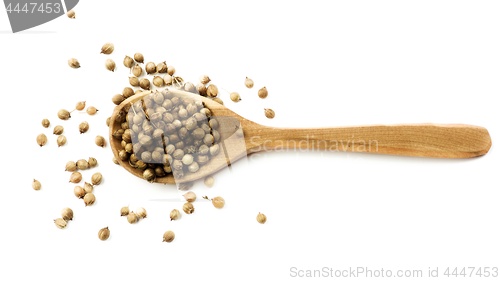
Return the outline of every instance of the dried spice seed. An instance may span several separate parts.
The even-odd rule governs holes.
[[[156,65],[156,71],[159,73],[167,73],[168,68],[165,61],[163,62],[161,62]]]
[[[232,92],[231,94],[230,92],[230,98],[233,102],[237,102],[241,101],[241,99],[240,95],[236,92]]]
[[[69,221],[73,219],[73,214],[74,216],[72,209],[68,208],[64,208],[61,212],[62,219],[66,220],[64,221]]]
[[[158,76],[154,76],[153,80],[153,84],[157,87],[162,87],[164,86],[164,82],[163,78],[162,78]]]
[[[141,78],[143,79],[140,79],[139,84],[140,87],[145,90],[150,90],[150,84],[151,84],[149,80],[150,79],[145,78]]]
[[[194,207],[192,203],[188,202],[184,203],[183,207],[183,211],[187,214],[192,214],[194,211]]]
[[[60,218],[58,218],[54,220],[55,225],[60,229],[62,229],[66,228],[67,224],[67,223],[64,219]]]
[[[80,68],[80,64],[78,60],[74,58],[72,58],[68,60],[68,65],[72,68]]]
[[[204,75],[200,77],[200,83],[204,85],[208,84],[211,80],[208,75]]]
[[[93,106],[89,106],[91,107],[88,107],[86,111],[88,115],[94,115],[96,114],[98,110]]]
[[[64,109],[60,109],[62,110],[59,110],[57,116],[58,114],[58,118],[60,118],[62,120],[67,120],[72,117],[71,116],[69,111]]]
[[[168,86],[172,85],[173,81],[173,79],[171,75],[167,74],[166,74],[163,76],[164,84]]]
[[[125,97],[121,94],[117,94],[112,97],[112,102],[116,105],[120,105],[125,99]]]
[[[120,216],[127,216],[129,213],[129,207],[127,206],[123,207],[122,207],[120,211]]]
[[[175,233],[173,231],[169,230],[170,231],[166,231],[163,236],[163,242],[167,242],[168,243],[172,242],[175,238]]]
[[[77,172],[72,172],[72,174],[71,174],[69,182],[74,183],[79,183],[82,179],[82,175],[81,173],[76,171]]]
[[[103,45],[101,49],[101,54],[107,54],[107,55],[111,54],[114,50],[114,44],[111,43],[107,43]]]
[[[44,128],[48,128],[50,125],[50,121],[47,119],[43,119],[41,123]]]
[[[130,224],[134,224],[138,222],[139,218],[138,217],[134,212],[130,212],[127,216],[127,220]]]
[[[145,67],[146,73],[148,74],[152,74],[156,73],[156,67],[155,63],[151,62],[148,62]]]
[[[263,99],[267,97],[268,95],[268,91],[266,87],[264,87],[258,90],[258,96]]]
[[[167,67],[167,73],[172,76],[175,74],[175,69],[174,67],[170,65],[170,66]]]
[[[72,19],[76,19],[74,18],[76,17],[75,14],[74,10],[69,10],[66,14],[68,18]]]
[[[85,182],[84,185],[83,190],[84,188],[85,194],[88,193],[92,193],[94,188],[95,187],[91,184],[87,182]]]
[[[147,217],[147,213],[145,209],[141,207],[142,208],[138,208],[136,211],[136,214],[138,217],[143,219]]]
[[[207,96],[212,97],[216,97],[218,94],[218,89],[214,84],[210,84],[207,88]]]
[[[93,185],[99,185],[102,181],[102,174],[98,172],[96,173],[94,173],[91,178],[91,181]]]
[[[105,62],[105,66],[107,70],[114,72],[114,71],[116,67],[116,63],[111,59],[107,59]]]
[[[108,227],[107,227],[100,229],[98,232],[98,238],[103,241],[105,241],[109,238],[110,234],[110,231]]]
[[[75,186],[74,189],[74,195],[78,198],[80,199],[84,197],[86,193],[84,188],[80,186]]]
[[[36,139],[37,143],[40,147],[44,146],[47,142],[47,138],[45,134],[41,133],[43,134],[39,134]]]
[[[34,179],[32,183],[32,188],[35,190],[40,190],[42,186],[40,182],[41,181],[39,181],[35,179]]]
[[[123,61],[124,66],[128,68],[132,68],[133,64],[134,64],[134,60],[130,57],[129,56],[125,56],[125,57]]]
[[[125,99],[130,97],[134,95],[135,94],[133,89],[129,87],[125,87],[122,92],[122,94]]]
[[[196,194],[194,192],[190,191],[186,193],[183,196],[187,202],[194,202],[196,199]]]
[[[179,210],[175,209],[173,209],[170,213],[170,219],[171,221],[176,220],[178,220],[181,216],[181,214]]]
[[[86,104],[86,102],[84,101],[80,101],[76,103],[75,108],[76,110],[81,111],[85,108]]]
[[[85,121],[81,123],[80,122],[79,129],[80,134],[86,133],[89,129],[89,123]]]
[[[89,169],[89,164],[87,160],[83,159],[79,159],[78,161],[77,159],[76,165],[79,170],[85,170]]]
[[[263,214],[259,212],[256,218],[259,223],[263,224],[267,221],[267,217]]]
[[[140,53],[135,53],[134,56],[134,60],[139,63],[143,63],[144,61],[144,56]]]
[[[59,135],[57,138],[57,143],[58,147],[60,147],[66,144],[67,140],[67,138],[63,135]]]
[[[211,200],[214,207],[220,209],[224,207],[225,203],[225,201],[222,197],[218,196],[216,197],[215,197]]]
[[[99,135],[95,137],[95,143],[96,145],[101,147],[105,147],[106,143],[106,141],[104,137]]]
[[[64,131],[64,130],[63,126],[59,125],[55,126],[53,130],[53,134],[57,135],[61,135]]]
[[[73,172],[77,170],[77,167],[75,162],[73,161],[69,161],[66,163],[65,170],[66,171]]]
[[[98,164],[97,160],[95,160],[97,159],[93,157],[89,157],[88,161],[87,161],[89,165],[89,168],[93,168],[97,166]]]
[[[207,94],[207,87],[203,84],[201,83],[196,86],[196,88],[197,92],[202,96],[206,96]]]
[[[247,77],[246,76],[245,81],[244,83],[247,88],[251,88],[255,85],[254,84],[253,80]]]
[[[270,109],[264,109],[265,116],[270,119],[274,118],[275,117],[275,113],[274,110]]]
[[[83,199],[85,206],[90,206],[94,204],[96,199],[94,194],[92,193],[87,193],[83,198]]]

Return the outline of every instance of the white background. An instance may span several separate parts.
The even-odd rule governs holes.
[[[499,187],[499,154],[495,145],[500,136],[498,102],[500,69],[500,2],[494,1],[110,1],[81,1],[76,8],[76,20],[62,17],[38,27],[12,35],[6,13],[0,11],[0,75],[2,83],[1,187],[0,280],[106,280],[201,280],[288,280],[291,266],[304,269],[367,267],[374,269],[419,269],[455,267],[500,267]],[[219,88],[242,93],[242,103],[230,103],[227,92],[221,91],[227,105],[245,117],[266,125],[281,127],[321,127],[371,124],[417,123],[465,123],[487,127],[494,142],[488,155],[474,160],[443,160],[342,153],[298,152],[268,152],[234,165],[232,169],[218,174],[212,190],[199,183],[193,188],[199,197],[221,195],[227,200],[226,208],[217,210],[200,198],[194,214],[170,223],[168,211],[182,205],[175,187],[147,183],[132,176],[111,162],[111,148],[102,149],[92,144],[95,134],[107,135],[106,119],[114,107],[109,99],[127,85],[128,70],[122,66],[122,57],[141,51],[148,61],[172,63],[183,78],[196,81],[201,74],[208,74]],[[65,161],[95,156],[100,166],[83,174],[86,181],[97,170],[104,175],[103,185],[95,187],[96,206],[86,207],[74,197],[64,167]],[[56,118],[59,108],[71,108],[81,99],[101,110],[94,117],[75,112],[67,123]],[[129,225],[119,214],[120,206],[145,207],[150,216],[136,225]],[[105,55],[99,55],[101,45],[109,41],[116,45],[112,56],[119,67],[114,74],[104,69]],[[75,210],[75,218],[65,230],[56,229],[52,221],[65,206]],[[68,144],[58,149],[51,131],[56,124],[64,125]],[[111,230],[111,237],[106,243],[97,239],[97,231],[107,225]],[[47,147],[37,147],[35,137],[43,131],[50,137]],[[161,242],[164,230],[175,230],[176,240],[169,244]],[[86,135],[77,134],[78,122],[86,120],[92,127]],[[262,107],[275,108],[277,118],[269,120],[262,116]],[[257,99],[256,90],[266,85],[270,93],[267,100]],[[83,67],[76,70],[67,66],[68,58],[77,57]],[[244,76],[252,77],[256,85],[251,91],[243,87]],[[268,215],[268,223],[261,225],[254,219],[259,211]],[[30,189],[34,177],[44,185],[39,192]],[[51,129],[44,129],[39,123],[45,117],[52,121]]]

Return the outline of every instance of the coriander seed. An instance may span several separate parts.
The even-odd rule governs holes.
[[[194,207],[192,203],[188,202],[184,203],[183,207],[183,211],[187,214],[192,214],[194,211]]]
[[[241,99],[240,95],[236,92],[232,92],[231,94],[230,92],[230,99],[234,102],[239,102]]]
[[[207,88],[207,96],[212,97],[216,97],[218,94],[218,89],[214,84],[210,84]]]
[[[87,182],[85,182],[84,185],[83,190],[84,188],[85,193],[92,193],[94,188],[93,185]]]
[[[89,157],[89,159],[87,160],[89,167],[89,168],[93,168],[97,166],[98,164],[97,159],[93,157]]]
[[[78,161],[77,159],[76,165],[79,170],[85,170],[89,169],[89,164],[87,160],[83,159],[79,159]]]
[[[139,63],[143,63],[144,61],[144,56],[140,53],[135,53],[134,56],[135,61]]]
[[[132,68],[132,67],[134,63],[133,59],[130,57],[129,56],[125,56],[124,60],[123,61],[124,66],[128,68]]]
[[[173,209],[170,213],[170,217],[171,221],[176,220],[178,220],[181,216],[181,214],[179,210],[175,209]]]
[[[69,111],[64,109],[60,109],[62,110],[59,110],[57,116],[58,114],[58,118],[60,118],[62,120],[67,120],[72,117],[71,116]]]
[[[78,60],[74,58],[72,58],[68,60],[68,65],[72,68],[80,68],[80,64]]]
[[[129,87],[125,87],[122,92],[122,94],[125,99],[130,97],[134,95],[135,94],[133,89]]]
[[[91,107],[88,107],[86,111],[87,113],[87,114],[91,115],[95,115],[96,114],[98,110],[93,106],[89,106]]]
[[[207,94],[207,87],[203,84],[201,83],[196,86],[196,89],[201,96],[206,96]]]
[[[149,79],[145,78],[141,78],[143,79],[140,79],[139,84],[140,87],[145,90],[150,90],[150,83]]]
[[[274,110],[270,109],[264,109],[265,116],[270,119],[274,118],[275,117],[275,113]]]
[[[172,76],[173,76],[175,72],[175,68],[174,67],[170,65],[170,66],[167,67],[167,73]]]
[[[35,179],[34,179],[32,183],[32,188],[35,190],[40,190],[42,185],[41,185],[40,181],[39,181]]]
[[[103,45],[101,49],[101,54],[105,54],[107,55],[111,54],[114,50],[114,44],[110,43],[107,43]]]
[[[73,172],[77,170],[77,167],[75,162],[73,161],[69,161],[66,163],[65,170],[66,171]]]
[[[173,231],[169,230],[170,231],[166,231],[163,236],[163,242],[167,242],[168,243],[172,242],[175,238],[175,233]]]
[[[66,144],[67,140],[67,138],[63,135],[59,135],[57,138],[57,143],[58,147],[60,147]]]
[[[87,193],[83,198],[83,200],[85,204],[85,206],[90,206],[94,204],[96,199],[94,194],[92,193]]]
[[[220,209],[224,207],[225,203],[225,201],[222,197],[218,196],[216,197],[215,197],[211,200],[214,207]]]
[[[196,194],[194,192],[190,191],[186,193],[183,196],[187,202],[194,202],[196,199]]]
[[[245,81],[244,83],[247,88],[251,88],[255,85],[254,84],[253,80],[247,77],[246,76]]]
[[[111,59],[107,59],[105,62],[105,66],[107,70],[114,72],[114,71],[116,67],[116,66],[115,62]]]
[[[66,14],[68,18],[72,19],[76,19],[74,18],[76,17],[75,14],[74,10],[69,10]]]
[[[163,76],[164,84],[168,86],[172,85],[173,81],[173,79],[171,75],[167,74],[166,74]]]
[[[123,207],[122,207],[120,211],[120,216],[127,216],[129,213],[129,207],[127,206]]]
[[[108,239],[110,235],[110,231],[108,227],[107,227],[100,229],[98,232],[98,238],[103,241],[107,240]]]
[[[79,130],[80,134],[86,133],[89,129],[89,123],[85,121],[79,124]]]
[[[86,104],[86,102],[84,101],[80,101],[76,103],[75,108],[76,110],[81,111],[85,108]]]
[[[141,207],[136,210],[136,214],[138,217],[143,219],[147,217],[147,213],[145,209]]]
[[[74,189],[74,195],[78,198],[80,199],[84,197],[86,193],[84,188],[80,186],[75,186]]]
[[[157,87],[161,87],[164,86],[164,82],[163,78],[162,78],[158,76],[154,76],[153,80],[153,84]]]
[[[138,65],[134,65],[136,66],[133,66],[132,70],[132,74],[136,77],[140,77],[142,74],[142,67]]]
[[[64,208],[61,212],[62,219],[66,220],[64,221],[69,221],[73,219],[73,214],[74,216],[72,209],[68,208]]]
[[[146,73],[148,74],[152,74],[156,73],[156,67],[155,63],[151,62],[148,62],[145,67]]]
[[[93,185],[99,185],[102,181],[102,174],[98,172],[96,173],[94,173],[91,178],[91,181]]]
[[[50,121],[47,119],[43,119],[41,123],[43,124],[41,125],[45,128],[48,128],[50,125]]]
[[[57,135],[61,135],[64,131],[64,130],[63,126],[59,125],[55,126],[53,130],[53,134]]]
[[[257,220],[260,224],[264,224],[267,220],[267,219],[266,215],[263,214],[259,212],[256,218]]]
[[[127,216],[127,220],[130,224],[134,224],[138,222],[138,217],[134,212],[130,212]]]
[[[112,97],[112,102],[116,105],[120,105],[125,99],[123,95],[121,94],[117,94]]]
[[[163,62],[161,62],[156,65],[156,71],[159,73],[167,73],[168,68],[165,61]]]
[[[36,139],[37,140],[37,144],[41,147],[45,145],[47,143],[47,139],[46,135],[42,133],[43,134],[39,134]]]
[[[155,171],[150,168],[145,170],[144,170],[143,174],[143,178],[149,182],[153,182],[155,180],[156,176]]]
[[[211,80],[208,75],[204,75],[200,77],[200,83],[205,85],[208,84]]]
[[[62,229],[66,228],[67,224],[67,223],[64,219],[60,218],[58,218],[54,220],[55,225],[60,229]]]
[[[79,183],[82,179],[82,175],[81,173],[76,171],[77,172],[72,172],[71,176],[70,174],[70,178],[69,182],[74,183]]]
[[[258,90],[258,96],[263,99],[267,97],[268,95],[268,91],[266,87],[264,87]]]
[[[106,141],[104,137],[99,135],[95,137],[95,143],[96,145],[101,147],[105,147],[106,143]]]

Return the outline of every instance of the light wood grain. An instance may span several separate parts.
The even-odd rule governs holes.
[[[481,156],[487,153],[491,146],[491,140],[488,131],[484,128],[470,125],[454,124],[420,124],[380,125],[349,127],[321,128],[298,129],[294,128],[276,128],[263,126],[242,117],[216,102],[200,96],[195,96],[204,102],[216,118],[220,118],[224,152],[212,159],[197,172],[193,174],[187,173],[185,177],[177,180],[177,183],[192,181],[208,176],[224,168],[249,154],[271,150],[319,150],[337,152],[357,152],[440,158],[469,158]],[[117,113],[121,111],[123,107],[136,101],[150,93],[144,92],[140,94],[132,96],[116,107],[110,122],[110,143],[115,156],[123,167],[133,174],[142,178],[142,171],[132,168],[129,164],[119,160],[118,151],[121,146],[119,141],[113,138],[112,133],[120,126],[114,121]],[[239,138],[234,136],[234,120],[240,123],[244,133],[243,137]],[[173,184],[176,180],[171,176],[156,178],[157,182]],[[175,95],[186,95],[193,98],[193,94],[178,90],[170,89]],[[223,117],[232,117],[227,119]]]

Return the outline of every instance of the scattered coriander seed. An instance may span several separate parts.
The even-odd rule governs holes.
[[[122,94],[125,99],[130,97],[134,95],[135,94],[133,89],[129,87],[125,87],[122,92]]]
[[[68,18],[73,19],[75,19],[75,14],[74,10],[69,10],[66,14]]]
[[[50,121],[47,119],[43,119],[41,123],[43,124],[41,125],[45,128],[48,128],[50,125]]]
[[[86,133],[89,129],[89,123],[85,121],[79,124],[79,130],[80,134]]]
[[[84,198],[84,197],[86,193],[84,188],[80,186],[75,186],[74,189],[74,195],[78,198],[80,199]]]
[[[216,97],[218,94],[218,89],[214,84],[210,84],[209,86],[208,84],[207,91],[207,96],[212,97]]]
[[[117,94],[112,97],[112,102],[116,105],[120,105],[125,99],[123,95],[121,94]]]
[[[167,67],[167,73],[172,76],[172,74],[173,76],[175,72],[175,68],[174,67],[170,65],[170,66]]]
[[[83,200],[85,204],[85,206],[89,206],[94,204],[96,199],[94,194],[92,193],[87,193],[83,198]]]
[[[92,193],[94,188],[95,187],[91,184],[87,182],[85,182],[84,185],[83,190],[84,188],[85,193]]]
[[[144,61],[144,56],[140,53],[135,53],[134,56],[135,61],[139,63],[143,63]]]
[[[155,180],[156,176],[155,172],[153,171],[155,170],[153,170],[149,168],[149,169],[144,170],[143,174],[143,178],[148,181],[151,182],[153,182]]]
[[[214,177],[212,176],[207,176],[204,180],[204,184],[208,187],[213,187],[214,183]]]
[[[136,65],[132,67],[132,74],[136,77],[140,77],[142,74],[142,67],[140,65]]]
[[[196,199],[196,194],[194,192],[190,191],[189,191],[183,195],[183,196],[187,202],[194,202]]]
[[[98,172],[96,173],[94,173],[91,178],[91,181],[93,185],[99,185],[102,181],[102,174]]]
[[[184,203],[183,207],[183,211],[187,214],[192,214],[194,211],[194,207],[192,203],[188,202]]]
[[[87,160],[83,159],[79,159],[78,161],[77,159],[76,165],[79,170],[85,170],[89,169],[89,164]]]
[[[64,131],[64,130],[63,126],[59,125],[55,126],[53,130],[53,134],[57,135],[61,135]]]
[[[151,62],[148,62],[145,67],[146,73],[149,74],[153,74],[157,72],[155,63]]]
[[[274,110],[270,109],[264,109],[265,116],[270,119],[274,118],[275,117],[275,113]]]
[[[264,224],[267,220],[267,219],[266,215],[263,214],[259,212],[256,218],[259,223]]]
[[[171,75],[167,74],[166,74],[163,76],[164,84],[168,86],[172,85],[173,81],[173,79]]]
[[[122,207],[120,211],[120,216],[127,216],[129,213],[129,207],[127,206],[123,207]]]
[[[163,78],[162,78],[158,76],[154,76],[153,80],[153,84],[157,87],[161,87],[164,86],[164,82]]]
[[[61,212],[62,219],[66,221],[69,221],[73,219],[73,214],[74,216],[72,209],[68,208],[64,208]]]
[[[36,180],[35,178],[32,183],[32,188],[35,190],[39,190],[41,189],[41,185],[40,181]]]
[[[108,227],[107,227],[100,229],[98,232],[98,238],[103,241],[107,240],[108,239],[110,235],[110,231]]]
[[[86,102],[84,101],[80,101],[76,103],[75,108],[76,110],[81,111],[85,108],[86,104]]]
[[[66,144],[67,140],[67,138],[63,135],[59,135],[57,138],[57,143],[58,147],[60,147]]]
[[[208,75],[204,75],[200,77],[200,83],[205,85],[208,84],[211,80]]]
[[[116,67],[116,66],[115,62],[111,59],[107,59],[105,62],[105,66],[107,70],[114,72],[114,71]]]
[[[130,224],[134,224],[138,222],[138,217],[134,212],[130,212],[127,216],[127,220]]]
[[[203,84],[201,83],[196,86],[196,89],[201,96],[206,96],[207,94],[207,87]]]
[[[115,158],[117,157],[113,157],[112,160],[113,163],[117,165],[119,165],[119,163],[117,159]]]
[[[91,107],[88,107],[86,111],[87,113],[87,114],[91,115],[95,115],[96,114],[98,110],[93,106],[89,106]]]
[[[141,78],[143,79],[140,79],[139,84],[140,87],[145,90],[149,90],[150,88],[150,83],[149,79],[145,78]]]
[[[36,139],[37,140],[37,144],[41,147],[45,145],[47,143],[47,139],[46,135],[42,133],[43,134],[39,134]]]
[[[134,64],[134,60],[130,57],[129,56],[125,56],[125,57],[123,61],[124,66],[128,68],[132,68],[133,64]]]
[[[75,162],[73,161],[69,161],[66,163],[65,170],[66,171],[73,172],[77,170],[77,166]]]
[[[72,58],[68,60],[68,65],[72,68],[80,68],[80,64],[78,60],[74,58]]]
[[[89,165],[89,168],[93,168],[97,166],[98,164],[97,159],[93,157],[89,157],[89,159],[87,161]]]
[[[230,99],[234,102],[239,102],[241,99],[240,95],[236,92],[232,92],[231,94],[230,92]]]
[[[138,217],[143,219],[147,217],[147,213],[145,209],[141,207],[136,210],[136,214]]]
[[[251,88],[255,85],[254,84],[253,80],[247,77],[246,76],[245,81],[244,83],[247,88]]]
[[[215,197],[211,200],[214,207],[220,209],[224,207],[225,203],[225,201],[222,197],[218,196],[216,197]]]
[[[263,99],[267,97],[268,95],[268,91],[266,87],[264,87],[258,90],[258,96]]]
[[[62,109],[58,111],[58,118],[60,118],[62,120],[67,120],[72,117],[71,116],[69,111],[64,109]]]
[[[107,43],[103,45],[101,49],[101,54],[107,54],[107,55],[111,54],[114,50],[114,44],[111,43]]]
[[[159,73],[167,73],[168,68],[165,61],[163,62],[161,62],[156,65],[156,71]]]
[[[95,137],[95,143],[96,145],[101,147],[105,147],[106,143],[106,141],[104,137],[99,135]]]
[[[170,213],[170,217],[171,221],[176,220],[178,220],[181,216],[181,214],[179,210],[175,209],[173,209]]]
[[[70,178],[69,182],[74,183],[79,183],[82,179],[82,175],[81,173],[76,171],[77,172],[72,172],[71,176],[70,174]]]
[[[169,230],[170,231],[166,231],[163,236],[163,242],[167,242],[168,243],[172,242],[175,238],[175,233],[173,231]]]
[[[58,218],[54,220],[55,225],[60,229],[62,229],[66,228],[67,224],[67,223],[64,219],[60,218]]]

